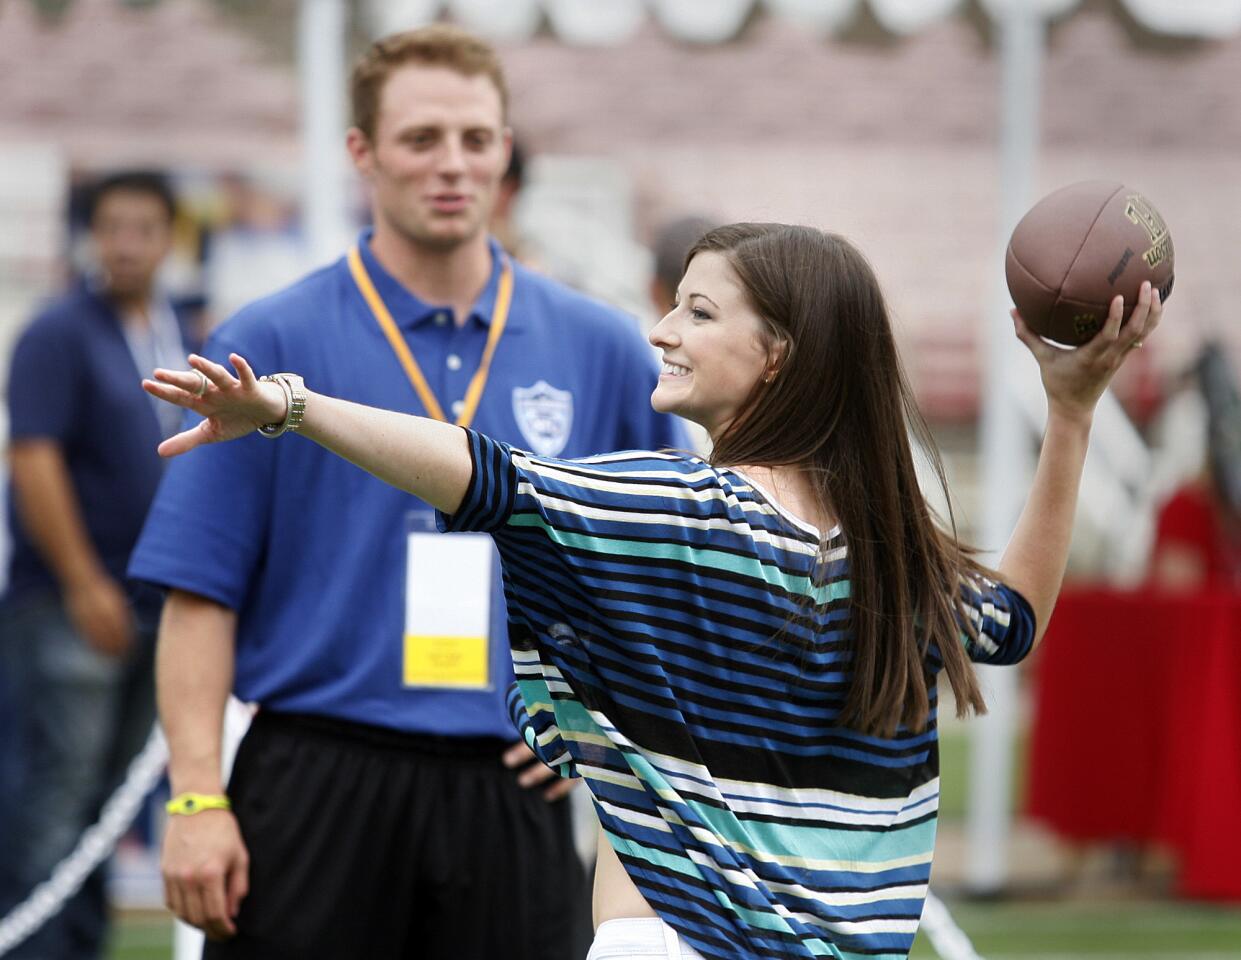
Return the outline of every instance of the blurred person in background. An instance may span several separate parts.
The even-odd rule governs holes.
[[[213,315],[222,318],[231,315],[249,302],[297,279],[303,271],[303,239],[293,200],[258,175],[233,170],[225,173],[218,180],[212,219],[203,239],[203,280]]]
[[[525,183],[525,173],[526,165],[525,152],[518,140],[512,139],[510,146],[510,158],[498,187],[489,222],[490,233],[510,255],[530,265],[523,253],[520,234],[515,221],[516,208],[519,195]]]
[[[700,214],[693,214],[679,217],[663,223],[655,232],[652,245],[652,272],[648,288],[648,293],[656,317],[661,317],[672,308],[684,270],[686,254],[704,234],[719,225],[718,221]]]
[[[154,717],[153,655],[160,597],[153,589],[125,586],[125,568],[164,469],[150,444],[175,432],[180,420],[134,387],[134,373],[193,346],[189,321],[158,288],[157,275],[171,248],[176,204],[169,183],[158,172],[126,171],[103,178],[89,195],[88,220],[96,270],[37,316],[16,342],[8,385],[11,560],[0,625],[0,656],[16,694],[15,728],[7,733],[19,761],[5,785],[7,814],[0,826],[0,916],[31,892],[73,848],[147,736]],[[98,957],[102,951],[108,917],[101,869],[58,915],[8,957],[49,959]]]
[[[434,524],[428,504],[365,476],[310,445],[275,445],[258,437],[196,453],[175,464],[162,486],[130,568],[131,575],[170,588],[159,635],[158,685],[174,794],[162,863],[170,909],[208,935],[205,957],[354,959],[364,957],[579,959],[590,937],[588,890],[573,844],[566,789],[519,739],[504,702],[512,676],[498,570],[438,557],[445,538],[422,536]],[[531,272],[508,256],[487,230],[510,157],[506,83],[495,51],[462,30],[438,24],[373,43],[353,71],[353,124],[346,141],[356,169],[371,187],[373,223],[346,257],[242,311],[215,331],[205,352],[219,359],[239,350],[271,370],[293,370],[340,397],[476,427],[549,456],[581,456],[614,449],[684,445],[676,419],[652,412],[647,399],[659,373],[633,319]],[[484,620],[482,648],[425,638],[418,613],[425,581],[406,582],[416,560],[424,578],[444,568]],[[239,750],[226,792],[221,781],[221,720],[229,690],[260,708]]]
[[[1213,343],[1205,345],[1194,368],[1195,384],[1204,401],[1207,414],[1207,456],[1199,474],[1175,492],[1159,511],[1150,565],[1150,578],[1155,587],[1176,592],[1193,592],[1211,589],[1241,592],[1241,393],[1222,346]]]

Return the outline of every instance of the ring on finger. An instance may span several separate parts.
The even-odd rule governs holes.
[[[194,397],[201,398],[205,393],[207,389],[209,381],[205,374],[200,371],[196,371],[200,379],[197,387],[193,394]]]
[[[1129,349],[1140,349],[1143,345],[1143,339],[1136,339],[1129,345]]]

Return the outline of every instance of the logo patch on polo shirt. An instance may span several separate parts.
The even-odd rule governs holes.
[[[531,387],[513,389],[512,403],[515,420],[531,451],[541,456],[556,457],[567,444],[573,421],[573,396],[570,392],[552,387],[546,381],[540,380]]]

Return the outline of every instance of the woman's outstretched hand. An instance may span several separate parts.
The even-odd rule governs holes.
[[[1158,292],[1147,282],[1142,285],[1136,305],[1128,321],[1123,323],[1124,303],[1121,296],[1113,298],[1105,326],[1092,340],[1074,349],[1068,350],[1048,344],[1027,327],[1016,310],[1012,311],[1016,334],[1038,361],[1050,413],[1089,421],[1099,399],[1131,350],[1141,347],[1144,340],[1155,330],[1162,316],[1162,306]]]
[[[236,377],[224,366],[192,353],[187,359],[192,369],[188,371],[155,369],[152,379],[142,380],[143,389],[157,398],[191,410],[206,418],[199,424],[166,440],[158,446],[160,456],[171,457],[184,453],[202,444],[234,439],[256,430],[262,424],[282,422],[287,412],[284,391],[278,384],[257,379],[246,360],[238,354],[230,354],[229,360],[236,372]]]

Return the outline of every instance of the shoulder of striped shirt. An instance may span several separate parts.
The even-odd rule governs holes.
[[[741,474],[712,467],[698,458],[659,454],[612,454],[573,460],[557,460],[523,453],[512,455],[531,473],[586,489],[607,490],[636,497],[649,496],[700,504],[715,501],[731,501],[745,514],[781,520],[806,534],[820,537],[820,531],[774,504]],[[590,470],[590,467],[648,461],[652,458],[660,462],[684,464],[688,469],[662,469],[650,465],[633,469]],[[662,512],[658,515],[677,525],[692,523],[694,518]],[[691,485],[708,478],[719,480],[719,486],[705,488]],[[840,560],[846,552],[843,544],[832,550],[829,560]],[[828,532],[828,540],[839,536],[839,526]],[[794,549],[802,552],[804,545],[798,544]],[[571,509],[584,510],[580,504]],[[753,497],[737,497],[749,493]],[[647,514],[647,521],[655,518]]]

